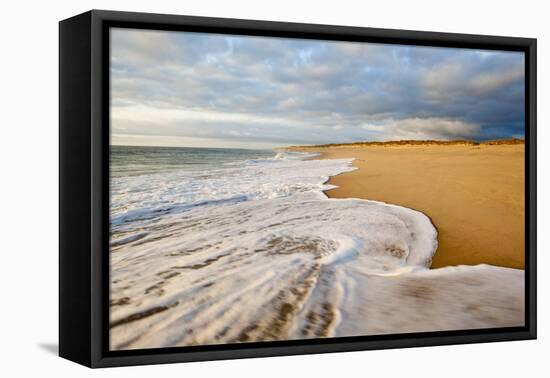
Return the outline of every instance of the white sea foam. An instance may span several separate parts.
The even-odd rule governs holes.
[[[311,160],[309,155],[283,153],[272,159],[248,160],[205,172],[177,172],[120,179],[114,182],[111,255],[111,348],[120,349],[370,334],[489,327],[516,324],[522,310],[523,271],[488,266],[464,267],[428,270],[437,247],[437,231],[427,216],[412,209],[361,199],[327,199],[322,191],[331,188],[325,183],[329,176],[353,170],[351,159],[331,160]],[[490,315],[495,306],[500,308],[499,318]]]
[[[167,213],[178,213],[198,205],[218,204],[224,202],[232,203],[248,200],[276,198],[287,196],[302,192],[312,192],[319,193],[332,187],[324,184],[330,176],[353,170],[351,159],[331,160],[307,160],[316,154],[280,152],[273,159],[259,159],[228,163],[220,167],[194,171],[184,170],[164,173],[113,178],[111,182],[111,223],[117,227],[128,221],[154,219]]]

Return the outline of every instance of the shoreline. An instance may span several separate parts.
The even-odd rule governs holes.
[[[315,159],[355,158],[352,163],[356,170],[331,176],[326,183],[337,187],[322,192],[329,198],[358,198],[402,206],[421,212],[428,217],[438,232],[439,246],[433,257],[432,269],[450,266],[487,264],[524,270],[524,176],[523,167],[524,143],[448,144],[420,144],[409,145],[372,145],[292,147],[288,150],[320,153]]]
[[[374,198],[365,190],[363,198],[340,191],[357,187],[357,178],[369,173],[370,154],[356,160],[330,161],[337,156],[320,151],[322,155],[313,157],[307,162],[292,159],[275,163],[280,167],[267,174],[258,174],[274,164],[242,166],[241,178],[253,177],[251,187],[257,187],[262,176],[274,191],[285,183],[294,188],[298,178],[304,185],[318,190],[255,200],[221,203],[205,208],[198,207],[184,212],[168,212],[153,221],[137,217],[135,226],[124,230],[110,256],[111,274],[109,316],[110,348],[114,350],[335,337],[509,327],[522,326],[524,321],[524,270],[488,265],[458,266],[429,269],[437,250],[439,225],[429,211]],[[322,192],[321,182],[333,183],[341,187]],[[372,177],[368,177],[362,190],[372,187]],[[350,163],[357,169],[349,172]],[[353,157],[364,152],[355,150]],[[350,151],[338,151],[347,156]],[[215,180],[211,176],[200,180]]]

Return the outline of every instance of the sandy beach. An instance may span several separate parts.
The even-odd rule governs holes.
[[[141,148],[115,147],[111,198],[110,347],[115,350],[128,349],[366,335],[522,326],[524,319],[524,274],[523,267],[523,210],[522,145],[430,145],[379,147],[341,147],[318,149],[327,160],[311,154],[233,150]],[[158,160],[170,155],[166,170],[135,163]],[[178,171],[168,169],[174,161],[184,161]],[[204,162],[200,171],[194,168],[197,162]],[[331,190],[327,178],[339,188]]]
[[[239,36],[221,37],[206,33],[115,28],[111,35],[109,173],[109,350],[127,350],[443,331],[462,331],[524,326],[526,297],[524,183],[526,110],[524,54],[518,51],[478,50],[347,41]]]
[[[445,145],[427,144],[426,145],[354,146],[313,147],[300,150],[320,152],[322,158],[330,159],[341,158],[355,158],[353,164],[358,170],[332,177],[328,183],[339,187],[325,193],[332,198],[358,198],[380,201],[400,205],[421,211],[431,218],[438,231],[439,246],[433,260],[432,269],[445,266],[485,264],[524,269],[524,144],[475,145],[467,144]]]

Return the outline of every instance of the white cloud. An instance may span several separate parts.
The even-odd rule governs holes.
[[[378,125],[365,123],[361,125],[361,127],[362,129],[375,132],[380,132],[385,130],[385,127],[382,125]]]
[[[241,141],[218,138],[205,138],[184,136],[162,135],[121,134],[113,133],[111,136],[111,145],[138,146],[176,147],[187,146],[213,148],[239,148],[262,149],[270,149],[277,146],[272,143],[265,143],[254,141]]]
[[[411,118],[399,120],[392,120],[386,123],[384,137],[387,140],[422,140],[427,139],[442,140],[463,139],[474,138],[479,134],[480,128],[478,125],[460,120],[433,117],[431,118]]]
[[[191,124],[204,122],[207,123],[232,123],[244,125],[278,125],[285,124],[289,126],[301,126],[300,122],[291,119],[274,116],[257,115],[249,113],[235,113],[215,111],[204,109],[188,109],[164,108],[145,105],[131,105],[133,106],[113,107],[111,113],[114,130],[122,129],[123,126],[118,126],[118,122],[122,121],[126,122],[149,123],[153,126],[159,124],[165,124],[187,123]]]
[[[524,75],[524,71],[523,66],[517,66],[503,72],[499,72],[489,73],[472,78],[468,83],[468,87],[476,94],[484,94],[493,92],[501,88],[523,79]]]

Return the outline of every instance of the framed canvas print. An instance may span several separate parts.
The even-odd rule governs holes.
[[[528,339],[536,338],[536,159],[536,40],[532,39],[104,11],[91,11],[60,22],[60,356],[91,367],[98,367]]]

